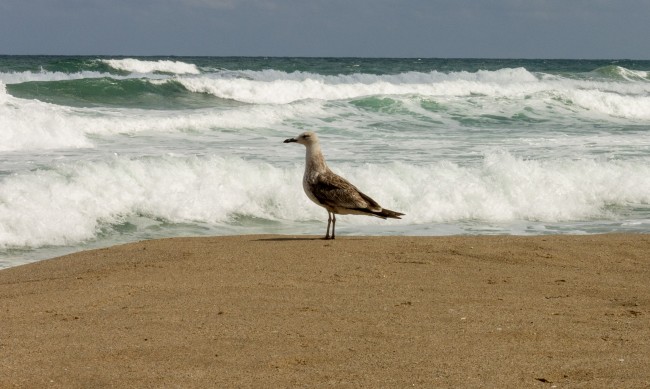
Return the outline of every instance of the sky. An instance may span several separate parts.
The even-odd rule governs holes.
[[[632,59],[650,59],[650,0],[0,0],[0,54],[95,55],[259,56],[501,58]]]

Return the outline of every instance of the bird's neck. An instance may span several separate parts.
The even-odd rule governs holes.
[[[327,171],[327,166],[323,155],[321,151],[320,145],[316,144],[311,144],[306,149],[306,171],[315,171],[319,173],[323,173]]]

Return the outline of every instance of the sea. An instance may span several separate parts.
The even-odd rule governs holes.
[[[327,212],[309,201],[302,189],[305,147],[282,142],[306,130],[317,131],[328,165],[387,208],[407,214],[399,221],[357,216],[338,216],[337,236],[380,235],[436,236],[447,235],[508,235],[650,233],[650,61],[616,60],[573,60],[200,57],[71,56],[0,56],[0,269],[83,250],[154,238],[251,234],[325,235]]]

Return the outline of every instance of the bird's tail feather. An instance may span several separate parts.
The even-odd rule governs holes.
[[[405,215],[406,214],[386,209],[385,208],[378,212],[373,212],[374,215],[378,217],[384,218],[388,218],[401,219],[400,215],[401,216]]]

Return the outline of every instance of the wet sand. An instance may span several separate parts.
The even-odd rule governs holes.
[[[552,388],[649,388],[650,380],[650,235],[614,235],[511,237],[339,237],[333,242],[305,236],[249,236],[163,239],[89,251],[0,271],[0,388],[238,388],[242,387],[431,388]]]

